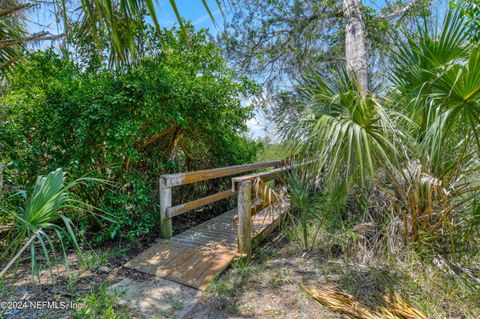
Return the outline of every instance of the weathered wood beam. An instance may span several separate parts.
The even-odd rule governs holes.
[[[243,182],[248,180],[252,181],[258,178],[262,179],[265,182],[278,178],[282,176],[292,169],[296,169],[308,165],[315,163],[318,160],[310,160],[297,164],[293,164],[279,168],[263,172],[247,175],[232,178],[232,190],[236,190],[237,186],[236,185]]]
[[[162,177],[166,182],[166,187],[172,187],[189,184],[193,183],[227,176],[234,175],[261,168],[278,166],[283,164],[283,161],[279,160],[280,161],[275,161],[233,166],[213,169],[196,171],[192,172],[162,175]]]
[[[252,231],[251,208],[251,203],[252,183],[249,179],[239,184],[238,197],[238,206],[237,210],[238,214],[238,223],[237,227],[238,237],[238,249],[239,253],[245,256],[247,260],[251,259],[252,251]]]
[[[237,177],[232,178],[232,190],[236,190],[237,186],[237,184],[239,184],[246,181],[252,181],[258,178],[259,178],[265,182],[278,178],[282,176],[292,169],[292,166],[286,166],[288,167],[280,168],[264,172],[253,174]]]
[[[236,193],[230,189],[225,191],[221,192],[195,200],[179,205],[173,207],[167,208],[167,216],[170,218],[180,215],[184,213],[195,209],[215,202],[232,196]]]
[[[159,180],[159,198],[160,204],[160,225],[161,237],[165,239],[171,238],[173,234],[172,221],[168,216],[167,211],[171,206],[172,200],[172,192],[171,188],[166,185],[166,180],[162,176]]]

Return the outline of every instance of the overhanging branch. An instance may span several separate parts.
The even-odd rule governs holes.
[[[12,39],[8,39],[0,40],[0,49],[8,48],[9,47],[15,45],[27,43],[37,41],[52,40],[56,40],[64,36],[62,35],[64,34],[57,35],[53,35],[48,32],[39,32],[25,38]]]
[[[397,18],[403,18],[408,11],[410,10],[417,4],[418,0],[412,0],[407,4],[388,14],[381,14],[377,15],[377,18],[380,19],[387,20],[391,20]]]
[[[19,5],[10,7],[11,8],[0,8],[0,18],[11,14],[16,12],[32,8],[35,5],[28,3],[27,3]]]

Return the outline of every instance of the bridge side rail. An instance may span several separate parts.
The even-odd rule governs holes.
[[[170,174],[165,174],[160,176],[159,183],[160,219],[161,237],[167,239],[171,237],[173,233],[172,226],[172,218],[179,215],[234,195],[237,193],[234,188],[172,207],[172,188],[178,186],[204,181],[217,178],[235,175],[263,168],[284,166],[285,161],[281,160],[274,161],[232,166],[191,172]]]
[[[284,167],[278,168],[268,171],[242,176],[232,178],[232,190],[238,192],[237,200],[238,200],[237,206],[238,222],[237,228],[238,236],[238,252],[248,259],[250,259],[252,254],[252,237],[253,233],[252,226],[252,191],[254,187],[254,182],[258,177],[265,182],[278,179],[286,174],[293,169],[299,168],[316,162],[315,160],[311,160],[300,163],[288,165]]]

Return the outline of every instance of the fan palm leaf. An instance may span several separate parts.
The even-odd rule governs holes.
[[[369,177],[374,177],[380,167],[396,166],[399,151],[393,141],[394,130],[386,111],[382,106],[382,101],[370,94],[363,94],[355,81],[350,78],[344,67],[339,67],[335,72],[335,78],[325,79],[319,74],[313,74],[306,77],[297,89],[298,93],[298,102],[303,110],[298,118],[283,128],[283,136],[285,140],[293,141],[292,152],[305,154],[306,156],[319,158],[318,170],[326,172],[329,181],[332,186],[339,182],[354,180],[364,185]]]
[[[405,32],[396,43],[397,48],[391,57],[393,64],[391,78],[398,92],[399,105],[403,106],[402,112],[411,119],[416,125],[412,126],[414,135],[419,143],[419,153],[414,155],[419,156],[428,167],[437,174],[442,170],[446,159],[444,155],[447,148],[464,143],[464,140],[474,138],[480,147],[480,140],[477,133],[479,125],[479,85],[480,77],[478,48],[472,48],[471,43],[468,38],[468,26],[464,17],[459,9],[452,9],[447,12],[441,28],[432,29],[426,22],[417,24],[418,37],[415,33]]]
[[[467,136],[475,138],[478,147],[480,150],[480,139],[478,131],[480,126],[480,49],[476,48],[472,50],[467,61],[453,65],[432,82],[432,91],[428,96],[435,101],[444,117],[436,126],[432,126],[431,131],[438,133],[431,133],[431,137],[439,136],[443,138],[445,133],[450,136],[460,129],[467,127],[466,132]]]
[[[83,181],[99,181],[101,180],[88,178],[79,179],[65,185],[65,174],[61,169],[57,169],[46,176],[39,176],[30,195],[23,191],[18,191],[17,195],[21,196],[24,200],[24,206],[18,208],[17,212],[9,210],[8,213],[13,215],[15,222],[11,243],[7,245],[6,249],[2,251],[0,258],[9,260],[4,268],[0,273],[0,278],[4,276],[9,268],[15,263],[25,250],[30,248],[32,271],[35,272],[36,268],[36,248],[38,244],[49,266],[50,264],[49,251],[55,258],[55,247],[54,236],[61,245],[64,255],[65,249],[63,239],[66,238],[71,241],[75,248],[79,250],[79,247],[74,230],[73,222],[64,214],[66,210],[92,210],[92,207],[75,199],[70,192],[71,188],[77,185]],[[106,215],[101,216],[107,220],[114,221]]]
[[[446,15],[441,28],[431,28],[427,21],[418,22],[415,32],[405,31],[395,41],[396,50],[393,51],[391,56],[392,66],[390,70],[391,78],[404,102],[412,113],[412,118],[419,124],[419,128],[424,131],[432,121],[431,105],[425,97],[431,92],[431,82],[437,78],[449,65],[467,57],[470,49],[467,33],[467,27],[464,17],[459,10],[449,10]]]

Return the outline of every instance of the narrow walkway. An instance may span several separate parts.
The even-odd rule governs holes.
[[[233,221],[237,209],[233,209],[167,240],[159,240],[152,246],[125,264],[125,267],[170,280],[198,289],[205,289],[213,279],[223,272],[238,254],[237,249],[237,231]],[[277,208],[267,207],[252,217],[253,228],[253,237],[260,240],[264,238],[276,227],[285,214],[287,208]]]

